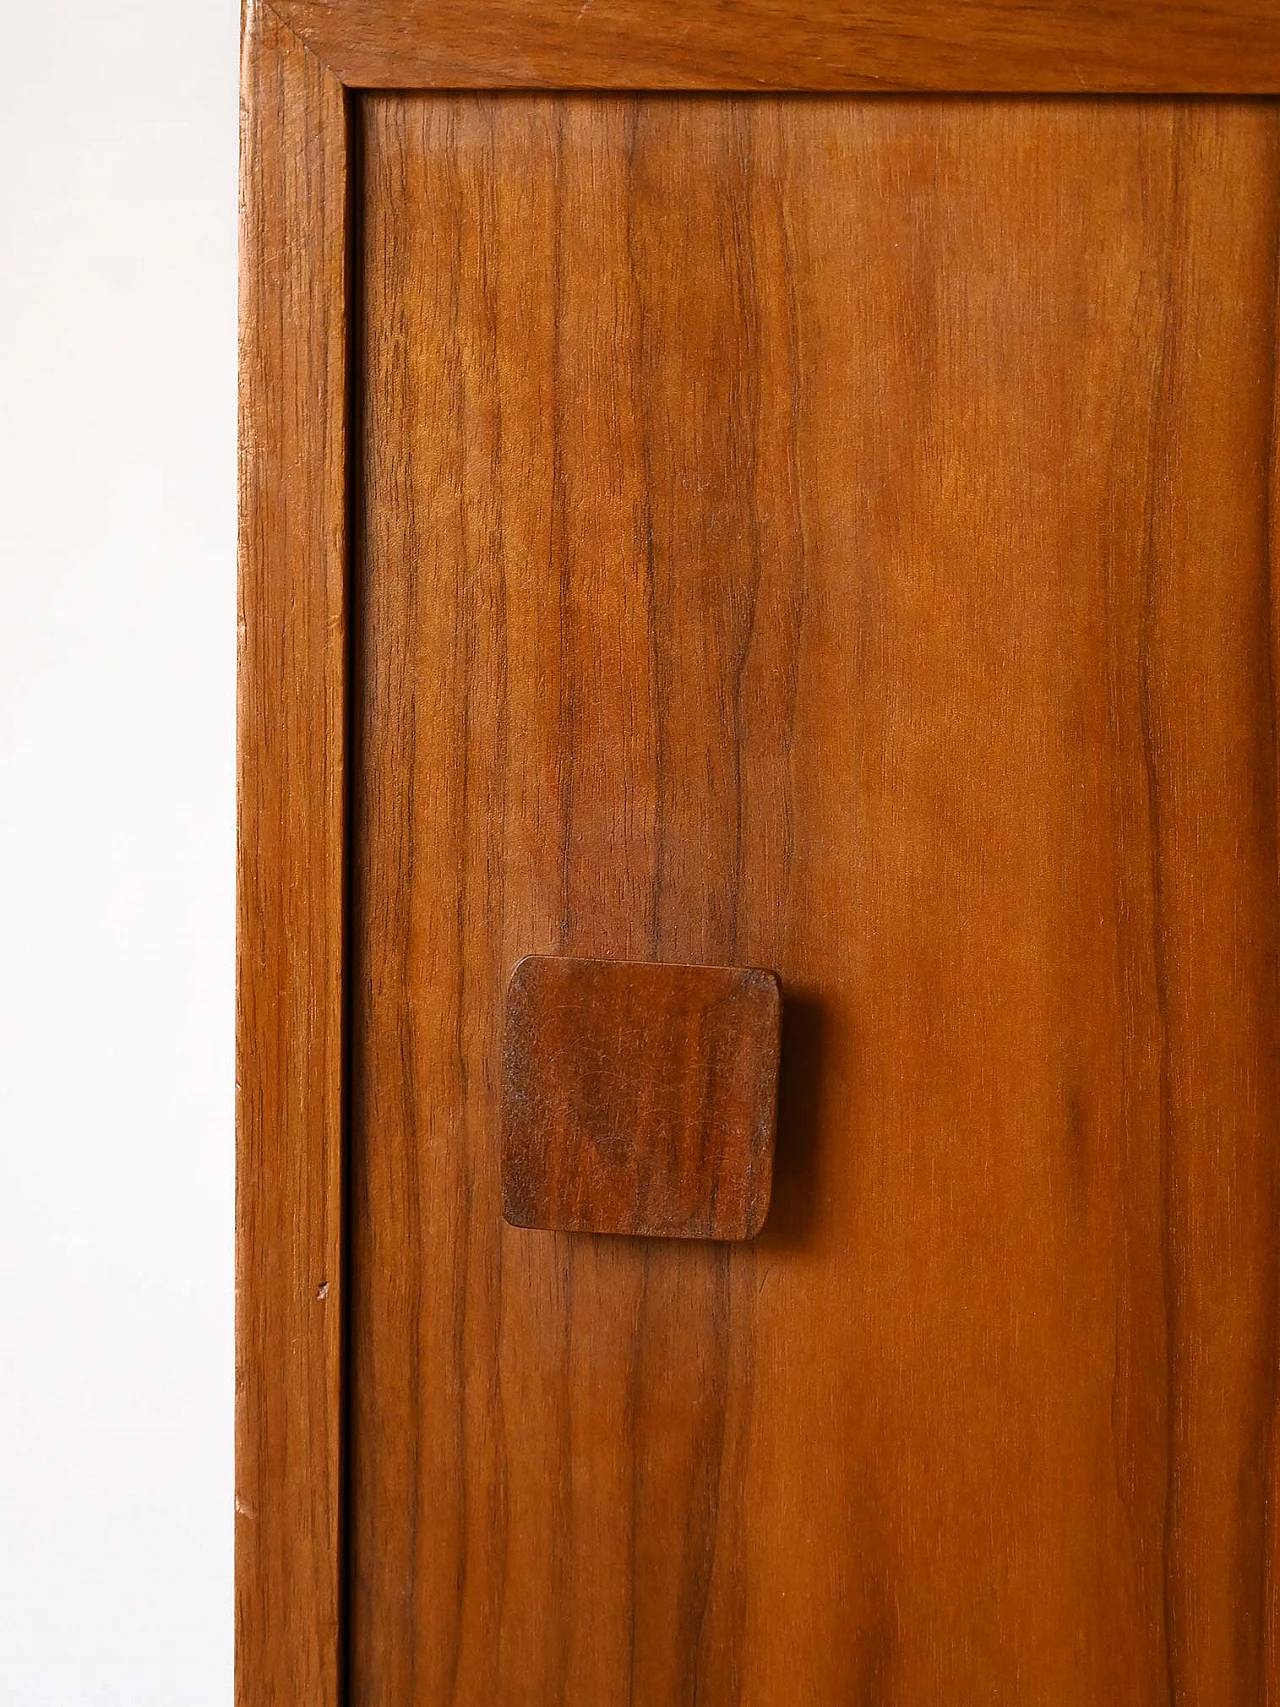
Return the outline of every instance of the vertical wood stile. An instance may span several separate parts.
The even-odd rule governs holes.
[[[248,0],[242,48],[238,970],[237,971],[236,1703],[336,1707],[340,1696],[343,817],[344,817],[347,101],[340,81],[259,0]]]

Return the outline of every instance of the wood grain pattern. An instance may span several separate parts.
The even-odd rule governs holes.
[[[1272,0],[882,0],[726,1],[693,5],[686,0],[541,0],[536,5],[493,0],[274,0],[280,13],[346,84],[363,88],[513,88],[688,89],[848,91],[1270,93],[1280,91],[1280,14]]]
[[[285,1702],[334,1707],[339,1702],[342,1016],[345,621],[346,127],[342,87],[263,6],[251,2],[245,16],[242,126],[237,1124],[236,1701],[246,1707]]]
[[[519,962],[508,985],[504,1021],[502,1113],[502,1193],[504,1218],[515,1227],[656,1237],[750,1239],[763,1227],[770,1196],[775,1125],[781,1004],[777,978],[766,970],[529,956]]]
[[[792,1703],[1259,1703],[1276,1697],[1277,979],[1276,733],[1271,624],[1280,121],[1252,103],[824,101],[460,96],[363,100],[363,412],[353,896],[351,1687],[359,1706],[778,1707]],[[772,1216],[754,1245],[576,1239],[503,1227],[496,1139],[505,969],[527,951],[776,966],[798,1002],[787,1015]]]

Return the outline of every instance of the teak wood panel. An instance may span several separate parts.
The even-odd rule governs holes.
[[[355,87],[862,90],[866,91],[1271,93],[1280,90],[1280,11],[1272,0],[833,0],[791,4],[773,0],[321,0],[273,0],[278,11],[344,83]]]
[[[349,1680],[358,1707],[842,1703],[1259,1703],[1276,1695],[1277,867],[1271,550],[1280,120],[1263,104],[385,95],[360,102],[360,528],[356,558],[351,1110]],[[503,1225],[497,1160],[502,988],[526,952],[776,966],[787,998],[773,1212],[755,1244],[723,1247],[526,1232]]]

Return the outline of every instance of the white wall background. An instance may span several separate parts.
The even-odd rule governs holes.
[[[231,1701],[234,461],[237,0],[1,0],[5,61],[0,146],[0,1704],[145,1707]]]

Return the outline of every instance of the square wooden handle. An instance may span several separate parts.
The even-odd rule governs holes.
[[[728,967],[674,965],[531,956],[517,964],[507,990],[502,1107],[502,1174],[504,1217],[514,1226],[585,1232],[729,1240],[753,1238],[763,1226],[770,1199],[776,1115],[781,1003],[778,977],[768,970]]]

